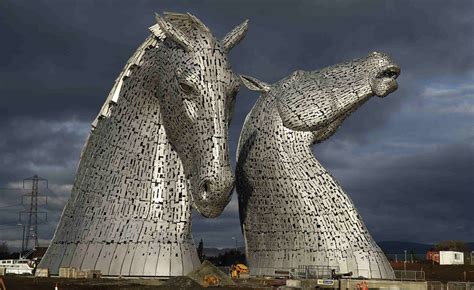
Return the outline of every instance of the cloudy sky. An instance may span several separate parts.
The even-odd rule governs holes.
[[[126,60],[149,33],[146,28],[154,24],[154,11],[191,12],[202,20],[219,38],[245,19],[250,19],[248,35],[229,55],[235,72],[248,74],[268,82],[274,82],[299,69],[312,70],[366,55],[373,51],[389,53],[402,68],[398,91],[383,99],[374,98],[349,118],[332,138],[314,148],[315,155],[336,177],[354,201],[374,238],[378,241],[394,240],[433,243],[448,239],[474,241],[474,129],[474,17],[474,2],[470,1],[245,1],[165,1],[152,0],[126,1],[42,1],[0,0],[0,188],[19,188],[23,178],[37,174],[50,180],[50,191],[42,191],[50,196],[48,205],[49,221],[40,227],[40,242],[46,245],[52,236],[62,209],[69,195],[81,149],[93,121]],[[195,240],[204,239],[206,246],[229,247],[234,245],[233,236],[243,245],[235,197],[219,218],[210,220],[195,215],[193,229]],[[17,225],[21,190],[0,190],[0,241],[6,241],[13,246],[21,244],[21,227]],[[230,131],[231,155],[234,156],[242,122],[259,95],[242,87],[238,97],[234,118]]]

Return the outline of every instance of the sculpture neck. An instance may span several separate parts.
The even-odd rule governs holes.
[[[374,96],[374,95],[366,79],[358,79],[352,83],[349,89],[346,87],[337,87],[332,91],[337,104],[338,110],[340,113],[340,115],[344,114],[348,112],[352,112],[369,99]]]

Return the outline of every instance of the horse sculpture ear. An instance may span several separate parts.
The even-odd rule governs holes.
[[[221,42],[223,46],[226,51],[229,51],[236,45],[245,37],[248,27],[248,20],[245,20],[244,22],[236,27],[225,36],[221,41]]]
[[[170,38],[171,39],[183,48],[183,49],[188,52],[193,50],[193,46],[184,33],[180,31],[180,30],[176,28],[170,23],[161,17],[159,14],[155,13],[155,17],[160,29],[165,36]],[[157,35],[158,31],[156,31],[156,28],[157,27],[153,26],[149,29],[158,37],[161,35]]]
[[[252,77],[244,75],[240,75],[240,77],[244,85],[249,89],[254,91],[258,91],[264,93],[269,91],[270,89],[270,85],[264,82]]]
[[[209,34],[211,34],[211,32],[209,28],[199,19],[193,15],[189,13],[187,13],[188,18],[192,21],[203,31]]]

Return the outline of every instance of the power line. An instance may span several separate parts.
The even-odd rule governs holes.
[[[22,205],[23,204],[8,204],[10,205],[6,205],[0,206],[0,209],[10,208],[14,207],[18,207]]]
[[[0,227],[18,227],[21,225],[17,223],[14,224],[0,224]]]

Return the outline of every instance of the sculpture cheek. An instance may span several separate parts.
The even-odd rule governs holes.
[[[183,102],[184,109],[188,118],[189,118],[192,123],[196,122],[198,117],[198,110],[196,105],[193,101],[186,99],[184,99]]]
[[[398,86],[397,82],[393,79],[372,79],[374,80],[370,80],[370,85],[373,93],[378,96],[380,97],[384,97],[393,92],[398,88]]]
[[[155,75],[150,77],[149,81],[147,81],[144,85],[145,90],[151,91],[152,92],[156,91],[159,86],[159,83],[160,79],[158,75]]]
[[[282,102],[278,102],[278,106],[277,104],[279,114],[281,119],[284,126],[290,129],[297,130],[307,130],[309,129],[307,125],[298,117],[297,113],[292,110],[291,109],[286,103]]]

